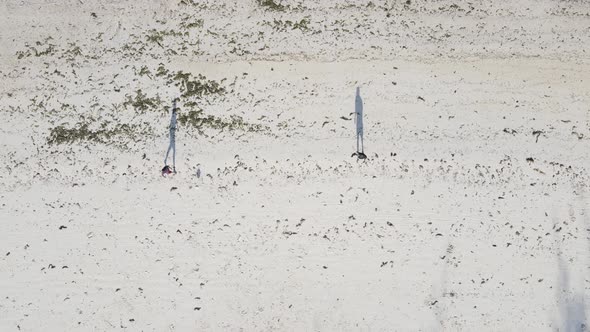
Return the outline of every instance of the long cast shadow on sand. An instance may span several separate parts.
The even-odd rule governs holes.
[[[571,332],[586,331],[587,324],[585,302],[584,297],[584,293],[570,288],[570,274],[566,263],[560,254],[558,258],[559,280],[557,300],[559,304],[563,330],[561,328],[559,331]]]
[[[559,306],[559,312],[561,319],[561,325],[555,330],[569,332],[588,331],[584,294],[584,290],[572,284],[572,280],[567,260],[562,251],[562,241],[557,235],[555,238],[558,249],[557,257],[558,279],[558,283],[556,291],[556,300]],[[583,225],[585,229],[590,229],[590,220],[587,209],[584,208],[585,200],[585,195],[581,194],[581,203],[582,213],[584,221]],[[586,239],[586,253],[590,253],[590,241]],[[589,263],[587,255],[581,258],[586,266]],[[573,207],[570,205],[570,217],[576,218],[573,214]],[[558,222],[554,216],[554,224]],[[586,280],[583,275],[581,280]],[[575,223],[574,219],[569,221]]]

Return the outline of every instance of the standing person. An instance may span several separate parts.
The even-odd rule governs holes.
[[[355,106],[355,118],[356,128],[357,144],[357,148],[356,155],[363,160],[366,156],[364,153],[363,127],[363,103],[362,99],[360,95],[360,87],[357,87],[356,91]]]
[[[177,128],[177,113],[176,100],[174,100],[173,103],[171,118],[169,128],[169,135],[170,141],[168,149],[166,155],[164,164],[166,165],[162,171],[163,175],[170,173],[170,168],[167,164],[168,157],[171,150],[173,150],[173,163],[172,172],[176,174],[175,163],[176,150],[175,141],[175,136]]]

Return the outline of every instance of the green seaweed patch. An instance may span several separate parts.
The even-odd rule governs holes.
[[[281,20],[274,19],[273,23],[269,21],[264,21],[262,25],[267,25],[271,27],[276,31],[281,32],[293,30],[299,30],[303,32],[307,32],[310,31],[309,24],[311,20],[307,17],[299,21]]]
[[[105,144],[109,144],[113,143],[113,139],[118,136],[132,138],[134,135],[134,131],[133,127],[127,124],[117,124],[112,128],[108,128],[108,122],[103,122],[100,127],[96,129],[92,129],[88,123],[79,123],[75,126],[70,128],[60,125],[51,129],[47,141],[49,145],[70,144],[77,142],[92,142]]]
[[[167,77],[169,76],[169,70],[165,68],[164,64],[162,63],[160,63],[157,69],[155,76],[158,77],[164,76]]]
[[[177,37],[187,36],[189,32],[178,32],[171,29],[170,30],[166,30],[160,31],[154,29],[150,29],[152,30],[149,30],[146,36],[147,41],[151,43],[155,43],[159,45],[159,46],[163,48],[162,42],[164,41],[164,37],[170,36]]]
[[[151,72],[148,67],[144,65],[144,66],[141,67],[139,73],[138,71],[137,75],[142,76],[146,75],[147,76],[151,79]]]
[[[180,23],[180,27],[185,29],[202,28],[203,28],[204,24],[204,20],[202,19],[196,19],[196,20],[189,23],[185,22],[184,21]]]
[[[193,78],[192,74],[178,71],[173,78],[177,85],[180,89],[182,98],[188,98],[193,97],[200,98],[211,95],[222,95],[226,93],[225,88],[220,83],[213,80],[209,80],[204,76],[200,74],[196,77]]]
[[[192,110],[187,113],[181,113],[178,118],[180,124],[185,127],[196,129],[199,134],[204,134],[204,129],[211,129],[223,131],[233,131],[238,130],[252,132],[259,132],[268,128],[258,124],[250,124],[246,122],[239,116],[233,115],[228,119],[224,119],[210,115],[205,115],[202,110]]]
[[[274,0],[257,0],[257,3],[262,7],[267,10],[274,11],[284,11],[288,9],[288,6],[282,5],[281,3]]]
[[[26,50],[22,51],[17,51],[16,54],[19,60],[23,58],[32,56],[39,57],[51,55],[55,54],[56,50],[56,45],[49,42],[54,39],[50,36],[41,41],[36,41],[34,46],[32,46],[27,43],[25,43]]]
[[[163,47],[162,43],[163,41],[164,35],[155,30],[151,30],[146,37],[147,41],[151,43],[155,43],[159,45],[161,47]]]
[[[65,50],[59,58],[65,58],[67,62],[68,61],[74,61],[76,57],[80,56],[84,56],[83,55],[81,48],[74,43],[69,43],[69,49]]]
[[[37,47],[42,46],[40,47],[44,47],[44,49],[38,49],[35,47],[27,45],[27,49],[24,51],[17,51],[16,53],[17,59],[21,60],[20,59],[32,56],[39,57],[41,57],[55,54],[56,50],[56,45],[52,44],[43,45],[38,42],[36,43]]]
[[[144,112],[157,109],[160,107],[162,102],[159,96],[150,98],[140,89],[136,91],[135,97],[133,97],[128,95],[126,100],[123,104],[124,107],[131,106],[135,109]]]

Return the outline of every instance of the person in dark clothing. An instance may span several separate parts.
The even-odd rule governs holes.
[[[356,91],[355,104],[355,115],[356,133],[357,145],[356,152],[351,156],[356,156],[360,159],[365,159],[367,158],[364,152],[364,141],[363,137],[364,133],[363,122],[363,103],[362,99],[360,95],[360,87],[357,87]]]
[[[164,163],[166,165],[162,171],[162,175],[165,175],[165,170],[170,171],[170,168],[167,163],[170,151],[172,151],[172,171],[167,173],[168,174],[172,172],[176,174],[175,163],[176,151],[175,136],[177,128],[177,113],[176,100],[174,100],[173,103],[171,118],[169,128],[169,136],[170,140]]]

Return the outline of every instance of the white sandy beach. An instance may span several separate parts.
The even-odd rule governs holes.
[[[3,162],[0,187],[0,331],[496,331],[589,331],[590,305],[590,1],[521,0],[510,3],[481,1],[343,1],[227,1],[8,0],[0,5],[0,157]],[[162,178],[172,98],[179,98],[176,175]],[[354,113],[357,86],[363,101],[366,161],[350,157],[356,148]]]

